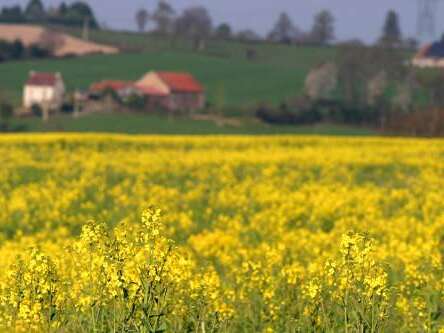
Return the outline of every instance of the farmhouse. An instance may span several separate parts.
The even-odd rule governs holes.
[[[65,91],[65,87],[63,79],[60,73],[47,73],[31,71],[24,88],[23,99],[23,105],[28,111],[32,106],[37,105],[47,110],[54,110],[60,108],[63,102]]]
[[[190,73],[162,72],[153,72],[148,73],[135,83],[135,87],[139,89],[145,96],[148,96],[150,104],[162,107],[169,111],[186,110],[197,110],[203,108],[205,104],[205,92],[203,87]]]
[[[424,68],[444,68],[444,39],[431,44],[426,45],[420,49],[413,59],[412,62],[413,66]]]

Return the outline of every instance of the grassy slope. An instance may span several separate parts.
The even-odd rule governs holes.
[[[104,79],[114,79],[135,80],[149,70],[162,70],[189,71],[202,81],[207,88],[210,101],[230,107],[243,107],[261,102],[268,102],[276,104],[301,93],[306,75],[310,68],[322,61],[334,59],[336,52],[335,48],[324,48],[302,47],[266,44],[246,44],[222,41],[210,41],[205,52],[195,53],[188,42],[181,40],[173,41],[136,33],[125,33],[101,31],[92,31],[92,40],[102,43],[117,45],[126,49],[139,49],[142,53],[127,53],[111,56],[98,55],[79,58],[20,62],[0,64],[0,89],[10,94],[16,102],[20,103],[22,86],[30,70],[62,72],[69,89],[86,88],[93,82]],[[186,119],[170,119],[153,115],[130,115],[102,114],[73,119],[68,116],[59,116],[51,119],[46,125],[40,119],[32,118],[15,120],[14,126],[21,126],[31,131],[118,132],[139,134],[319,134],[342,135],[368,135],[376,134],[368,130],[338,126],[322,125],[311,127],[271,126],[249,121],[238,127],[220,127],[211,122]],[[245,60],[246,48],[257,50],[257,59],[253,62]],[[79,32],[71,29],[70,33],[75,35]]]
[[[235,42],[209,41],[207,50],[203,53],[193,53],[189,43],[182,40],[171,41],[156,37],[132,33],[105,32],[92,32],[92,39],[99,42],[143,49],[143,53],[136,53],[107,56],[102,55],[71,59],[29,61],[0,64],[0,89],[10,94],[17,104],[20,100],[22,87],[30,70],[49,71],[59,71],[63,73],[69,89],[86,88],[93,82],[103,79],[116,79],[135,80],[150,70],[167,70],[192,72],[206,86],[210,100],[222,105],[240,107],[265,102],[276,104],[301,92],[306,75],[310,68],[322,61],[334,58],[335,48],[315,48],[262,44],[247,45]],[[254,62],[250,62],[245,59],[245,48],[254,48],[258,55]]]
[[[52,117],[48,123],[43,123],[41,119],[34,117],[14,120],[13,126],[26,126],[22,130],[37,132],[57,131],[60,132],[103,132],[137,134],[308,134],[331,135],[375,135],[376,133],[370,130],[359,128],[322,124],[324,125],[295,127],[296,126],[272,126],[249,120],[245,120],[240,126],[218,126],[214,123],[209,121],[199,121],[186,118],[171,118],[154,115],[122,114],[94,114],[74,119],[68,115],[61,115],[56,117]]]

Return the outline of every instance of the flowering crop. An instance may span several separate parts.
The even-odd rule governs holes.
[[[323,331],[368,332],[397,331],[401,332],[444,331],[444,143],[438,140],[323,138],[311,137],[149,137],[98,135],[14,135],[0,137],[0,331],[39,332],[292,332]]]

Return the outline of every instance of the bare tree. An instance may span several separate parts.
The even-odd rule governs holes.
[[[368,68],[371,64],[367,63],[368,58],[367,54],[368,52],[365,46],[353,43],[342,44],[338,49],[337,61],[339,72],[339,86],[344,102],[350,105],[357,106],[365,102],[364,96],[362,96],[365,91],[365,83],[367,80],[369,71]]]
[[[339,83],[344,100],[347,104],[356,106],[360,104],[367,104],[368,100],[367,96],[368,80],[374,78],[375,73],[385,72],[388,81],[401,81],[405,79],[407,67],[404,64],[404,57],[401,51],[393,48],[373,47],[368,47],[354,43],[352,44],[343,44],[338,48],[337,59],[337,63],[339,67]]]
[[[299,29],[295,26],[293,22],[286,12],[282,12],[279,17],[273,28],[268,35],[267,39],[277,42],[284,43],[291,43],[300,33]]]
[[[205,49],[206,45],[206,39],[211,35],[212,29],[212,20],[206,8],[201,6],[196,6],[185,9],[181,16],[177,18],[176,23],[176,33],[184,36],[193,40],[195,49],[197,50],[201,50]]]
[[[241,41],[246,42],[253,42],[261,40],[261,36],[253,30],[251,29],[240,30],[236,35],[236,38]]]
[[[332,63],[326,63],[313,69],[309,74],[306,79],[305,86],[305,93],[309,96],[311,100],[316,100],[328,97],[337,86],[338,78],[338,69],[336,65]]]
[[[332,14],[327,10],[323,10],[315,15],[313,26],[311,32],[311,37],[312,41],[318,44],[325,45],[327,44],[335,38],[335,33],[334,24],[335,20]]]
[[[392,101],[392,104],[394,108],[403,112],[407,112],[410,110],[412,103],[412,88],[410,84],[406,83],[400,83],[397,88],[397,92]]]
[[[383,96],[387,88],[388,83],[387,78],[387,74],[386,72],[382,70],[367,82],[367,103],[371,106],[375,106],[380,100]]]
[[[160,0],[157,7],[152,16],[152,18],[155,23],[157,28],[157,32],[162,33],[160,34],[167,35],[172,33],[174,24],[175,12],[174,8],[166,1]]]
[[[135,19],[139,32],[144,32],[148,23],[150,16],[147,10],[142,8],[136,12]]]

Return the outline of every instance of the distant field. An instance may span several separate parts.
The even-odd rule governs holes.
[[[139,34],[108,32],[92,32],[93,41],[121,46],[124,41],[127,47],[143,49],[143,53],[129,53],[117,55],[100,55],[69,59],[30,61],[0,64],[0,90],[4,90],[18,104],[20,100],[23,85],[30,70],[62,72],[69,89],[86,88],[93,82],[104,79],[114,79],[135,80],[150,70],[189,71],[201,80],[207,89],[210,102],[229,107],[243,107],[265,102],[276,104],[301,93],[306,75],[311,68],[320,62],[335,58],[335,48],[319,48],[288,46],[265,44],[243,44],[235,42],[214,41],[209,42],[207,50],[201,54],[193,52],[187,42],[180,40],[172,41]],[[248,48],[256,50],[257,58],[253,61],[247,61],[245,54]]]
[[[16,128],[20,128],[24,131],[41,132],[99,132],[116,133],[139,134],[180,134],[184,135],[207,134],[244,134],[248,135],[259,134],[269,135],[286,134],[346,135],[351,136],[361,136],[374,135],[377,133],[367,129],[343,126],[324,124],[313,126],[272,126],[246,119],[237,126],[219,126],[210,121],[200,121],[187,118],[172,118],[156,115],[118,114],[94,114],[74,119],[68,115],[63,115],[51,118],[48,123],[44,123],[40,118],[34,118],[15,119],[13,125]]]

